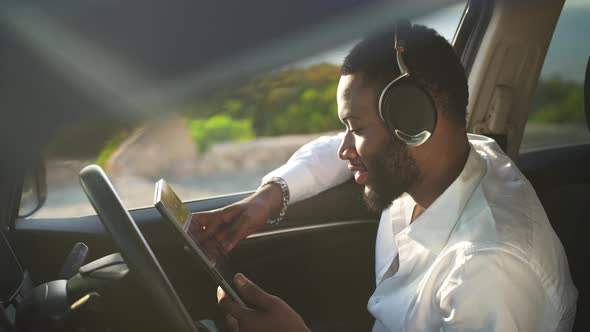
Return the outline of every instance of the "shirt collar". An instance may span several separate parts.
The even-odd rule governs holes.
[[[454,182],[411,224],[402,232],[438,256],[446,244],[471,195],[480,182],[485,172],[486,167],[484,161],[477,151],[471,145],[468,158],[463,170]]]

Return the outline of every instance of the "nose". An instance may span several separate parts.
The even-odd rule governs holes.
[[[345,160],[352,160],[358,158],[358,153],[356,149],[354,144],[354,140],[349,136],[352,136],[348,133],[344,135],[344,136],[338,151],[338,155],[340,159]]]

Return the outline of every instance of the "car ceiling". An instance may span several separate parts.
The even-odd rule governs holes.
[[[237,82],[361,37],[369,32],[387,26],[399,17],[413,17],[453,3],[458,0],[386,1],[348,0],[326,1],[261,1],[237,2],[180,0],[162,1],[123,1],[107,0],[101,1],[12,1],[0,3],[0,27],[2,79],[0,83],[3,124],[1,143],[13,142],[16,136],[19,144],[43,142],[52,131],[80,114],[112,113],[117,115],[146,116],[178,107],[229,82]],[[13,152],[18,149],[10,143]]]

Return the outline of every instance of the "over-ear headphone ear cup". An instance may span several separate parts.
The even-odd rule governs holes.
[[[437,119],[436,107],[432,98],[424,89],[415,85],[406,78],[404,78],[391,84],[384,90],[380,99],[380,112],[386,126],[391,133],[395,136],[395,130],[398,130],[409,136],[414,136],[426,131],[432,134],[436,125]]]

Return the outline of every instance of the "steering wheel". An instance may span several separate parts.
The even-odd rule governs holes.
[[[129,213],[125,208],[104,171],[98,165],[90,165],[81,170],[79,175],[81,185],[93,207],[96,211],[102,223],[110,234],[130,269],[141,276],[140,280],[144,283],[145,289],[148,294],[156,304],[163,317],[168,321],[171,331],[189,331],[194,332],[198,331],[186,309],[170,283],[163,270]]]

